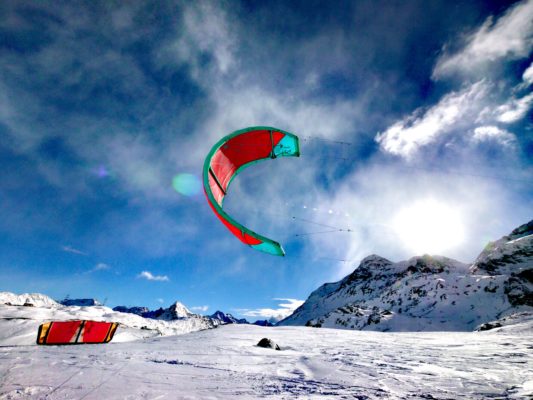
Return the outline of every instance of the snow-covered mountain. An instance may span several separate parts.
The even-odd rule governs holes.
[[[245,319],[239,319],[235,318],[232,314],[228,313],[225,313],[219,310],[218,309],[215,313],[210,316],[210,318],[218,320],[222,323],[225,324],[248,324],[249,322]]]
[[[388,331],[472,331],[483,324],[513,315],[530,315],[533,311],[533,221],[514,230],[510,235],[489,244],[471,266],[445,257],[424,255],[396,263],[376,255],[366,257],[352,273],[340,281],[323,285],[313,292],[302,306],[295,310],[293,314],[279,323],[279,325],[301,325],[350,329]]]
[[[156,319],[170,321],[195,316],[200,317],[188,310],[186,306],[181,303],[182,302],[177,301],[169,307],[165,309],[163,309],[161,313],[154,318]]]
[[[206,318],[192,312],[185,306],[181,302],[177,301],[168,308],[160,308],[156,310],[150,310],[146,307],[134,307],[118,306],[113,308],[113,311],[135,314],[146,318],[170,321],[175,320],[186,318],[194,317],[201,318]]]
[[[147,307],[138,307],[140,306],[132,307],[121,306],[117,306],[113,308],[113,312],[114,311],[125,313],[131,313],[136,315],[143,316],[150,311]]]

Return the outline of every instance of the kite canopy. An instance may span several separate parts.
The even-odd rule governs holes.
[[[118,323],[83,320],[76,320],[72,321],[58,321],[48,322],[40,325],[37,338],[37,344],[44,345],[73,344],[102,343],[107,343],[111,341],[118,326]]]
[[[282,256],[285,254],[283,249],[279,243],[254,232],[235,221],[222,209],[222,205],[232,179],[247,167],[262,160],[272,159],[282,156],[300,156],[298,137],[288,132],[270,127],[251,127],[236,131],[220,140],[211,150],[204,163],[203,176],[204,188],[208,202],[216,215],[222,222],[238,239],[256,249],[270,254]]]

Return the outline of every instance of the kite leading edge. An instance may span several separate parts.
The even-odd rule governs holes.
[[[242,242],[260,251],[274,255],[284,256],[285,252],[279,243],[254,232],[240,224],[232,218],[223,210],[222,205],[230,184],[234,177],[240,173],[243,169],[257,162],[282,156],[300,156],[299,141],[296,135],[276,128],[259,126],[261,127],[251,127],[236,131],[221,139],[211,150],[205,160],[203,171],[203,184],[208,203],[222,223]]]

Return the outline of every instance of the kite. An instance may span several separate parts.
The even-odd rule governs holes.
[[[107,343],[111,341],[118,326],[118,323],[83,320],[75,320],[71,321],[58,321],[48,322],[40,325],[37,337],[37,344],[44,345],[75,344],[100,343]]]
[[[211,150],[205,160],[203,171],[203,180],[204,190],[209,204],[214,212],[221,221],[230,231],[234,235],[244,243],[260,251],[273,255],[284,256],[285,252],[279,243],[254,232],[240,224],[227,214],[222,208],[223,202],[231,182],[244,168],[263,160],[273,159],[283,156],[300,156],[298,136],[273,127],[251,127],[236,131],[221,139]]]

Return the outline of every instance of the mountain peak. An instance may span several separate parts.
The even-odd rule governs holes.
[[[481,270],[489,275],[513,274],[518,274],[523,271],[531,268],[533,255],[533,220],[515,229],[509,234],[493,242],[489,242],[485,248],[476,259],[470,269],[473,274]]]
[[[245,319],[239,319],[235,318],[232,314],[228,313],[225,313],[219,310],[218,309],[215,313],[210,316],[210,318],[218,320],[225,324],[248,324],[249,322]]]
[[[175,302],[175,303],[170,306],[168,310],[173,313],[176,317],[180,318],[184,318],[192,315],[193,313],[182,303],[178,301]]]
[[[509,238],[510,240],[514,240],[525,236],[533,235],[533,220],[532,220],[527,223],[522,225],[515,229],[510,233]]]
[[[360,263],[361,265],[363,264],[367,265],[368,264],[374,265],[379,264],[391,264],[393,263],[389,260],[379,255],[373,254],[362,259]]]

